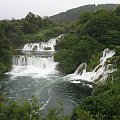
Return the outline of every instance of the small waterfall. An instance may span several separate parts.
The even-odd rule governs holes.
[[[14,56],[13,61],[13,65],[18,66],[32,66],[42,69],[55,69],[56,62],[55,64],[54,59],[53,57],[46,57],[46,58],[38,56]]]
[[[102,81],[107,79],[108,75],[109,74],[116,71],[116,69],[113,69],[113,65],[109,64],[106,64],[106,60],[109,58],[114,57],[112,56],[116,53],[114,51],[110,50],[108,48],[103,51],[103,55],[100,59],[100,64],[97,66],[96,66],[92,72],[86,72],[86,67],[88,66],[84,63],[83,63],[80,65],[79,66],[73,74],[67,75],[67,78],[68,76],[70,80],[80,80],[80,79],[83,80],[91,82],[98,81],[96,80]],[[78,81],[76,81],[77,84]]]
[[[55,45],[57,40],[63,36],[63,34],[53,39],[51,39],[47,42],[33,43],[29,43],[25,44],[23,48],[22,49],[22,50],[27,51],[55,51],[54,48]]]
[[[75,74],[80,75],[86,73],[86,69],[87,67],[86,63],[83,63],[79,65],[79,66],[74,73]]]
[[[103,52],[103,55],[100,59],[100,64],[103,65],[104,65],[107,59],[112,57],[115,53],[114,51],[107,48],[107,50],[106,48]]]
[[[7,74],[9,74],[13,75],[13,77],[23,76],[27,76],[36,77],[34,78],[39,77],[47,77],[47,75],[59,73],[58,72],[56,69],[55,71],[56,65],[59,63],[55,62],[54,61],[54,57],[48,57],[50,56],[46,57],[36,56],[21,55],[19,56],[14,56],[13,61],[13,66],[12,70]]]
[[[25,44],[22,50],[23,55],[15,55],[13,58],[13,67],[11,71],[6,74],[8,74],[12,75],[14,77],[22,76],[39,77],[47,77],[47,75],[55,74],[59,72],[55,69],[57,64],[59,63],[55,62],[54,61],[54,57],[52,55],[55,50],[54,51],[54,47],[55,45],[57,40],[63,36],[64,35],[61,35],[53,39],[51,39],[47,42],[35,43],[29,43]],[[47,56],[45,55],[44,57],[42,54],[45,54],[44,52],[47,52],[45,51],[49,51],[47,55]],[[29,51],[34,51],[34,54],[31,53],[33,52],[29,52],[29,55],[28,52]],[[43,53],[41,54],[41,50]]]

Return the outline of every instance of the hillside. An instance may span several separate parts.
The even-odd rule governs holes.
[[[118,5],[119,4],[100,4],[96,6],[95,4],[91,5],[87,5],[72,9],[68,10],[68,11],[57,14],[49,17],[50,19],[51,20],[55,22],[69,22],[77,20],[80,16],[81,13],[86,12],[92,12],[99,9],[110,9],[114,10]]]

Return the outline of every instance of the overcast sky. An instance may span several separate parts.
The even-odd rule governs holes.
[[[44,16],[50,16],[58,13],[63,12],[69,9],[77,7],[84,5],[91,4],[97,4],[114,3],[120,3],[120,0],[0,0],[0,19],[10,19],[14,17],[15,18],[20,18],[25,17],[28,12],[31,12],[39,15],[43,17]]]

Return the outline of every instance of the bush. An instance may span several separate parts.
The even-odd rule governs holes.
[[[78,37],[77,35],[71,34],[69,35],[67,35],[60,39],[62,40],[58,41],[56,46],[55,47],[56,51],[57,49],[57,53],[55,55],[55,61],[58,61],[59,62],[59,66],[60,70],[64,72],[65,73],[73,73],[81,63],[86,63],[88,62],[90,57],[92,56],[90,55],[96,51],[100,52],[99,51],[104,48],[103,47],[103,46],[96,41],[91,37],[87,36]],[[96,47],[97,46],[99,47]]]

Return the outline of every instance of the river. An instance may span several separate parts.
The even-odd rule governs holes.
[[[60,101],[61,102],[62,102],[64,106],[64,113],[67,114],[71,113],[74,107],[80,104],[83,98],[87,97],[87,96],[91,95],[92,89],[80,82],[76,84],[76,83],[72,82],[63,76],[65,76],[65,75],[57,70],[56,69],[57,62],[54,62],[54,55],[55,51],[54,48],[57,39],[58,41],[60,37],[56,37],[58,38],[51,39],[46,43],[31,43],[25,44],[23,48],[16,50],[17,51],[13,58],[13,62],[12,69],[7,73],[0,77],[0,90],[3,94],[11,99],[20,99],[18,98],[30,99],[33,95],[37,97],[42,105],[41,108],[42,111],[46,111],[49,108],[54,108],[58,106]]]

